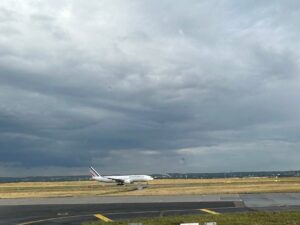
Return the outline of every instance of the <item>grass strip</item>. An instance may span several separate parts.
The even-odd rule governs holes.
[[[190,223],[195,222],[203,225],[205,221],[206,222],[217,222],[217,225],[300,225],[300,212],[253,212],[249,213],[237,213],[217,215],[197,215],[175,216],[170,216],[159,218],[153,218],[135,219],[120,221],[109,222],[109,225],[128,225],[128,223],[141,223],[144,225],[178,225],[181,223]],[[102,225],[107,224],[106,222],[96,221],[92,222],[86,222],[82,225]]]

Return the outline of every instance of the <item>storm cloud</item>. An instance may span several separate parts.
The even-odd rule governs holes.
[[[299,71],[300,33],[299,29],[300,5],[298,1],[165,1],[131,0],[52,1],[9,0],[0,2],[0,176],[62,174],[85,174],[88,166],[93,165],[104,173],[204,172],[266,170],[282,170],[299,169],[300,148],[300,86]]]

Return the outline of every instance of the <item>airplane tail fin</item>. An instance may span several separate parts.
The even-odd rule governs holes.
[[[100,177],[101,176],[91,165],[90,170],[90,172],[93,178],[94,177]]]

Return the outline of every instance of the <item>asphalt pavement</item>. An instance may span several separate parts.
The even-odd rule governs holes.
[[[62,224],[69,225],[79,225],[86,221],[92,221],[101,220],[106,221],[128,219],[135,219],[145,217],[159,217],[172,215],[195,214],[219,214],[233,212],[266,211],[277,211],[296,210],[300,212],[300,193],[269,193],[267,194],[219,195],[185,196],[143,196],[121,197],[117,196],[111,197],[92,197],[60,198],[22,199],[0,199],[0,224],[11,225],[27,225],[31,224],[42,225]]]

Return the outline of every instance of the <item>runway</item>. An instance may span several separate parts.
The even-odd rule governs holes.
[[[257,211],[261,210],[266,211],[300,210],[300,194],[296,193],[287,193],[283,194],[280,193],[276,194],[259,194],[237,195],[214,195],[192,196],[146,196],[124,197],[93,197],[71,198],[23,199],[0,199],[0,224],[11,225],[27,225],[31,224],[42,225],[64,224],[69,225],[79,225],[85,221],[89,221],[104,220],[104,221],[125,219],[147,217],[160,217],[170,215],[220,213]]]
[[[240,203],[237,203],[229,201],[224,201],[216,202],[212,201],[210,202],[180,202],[158,203],[117,203],[95,204],[75,204],[53,205],[7,206],[0,206],[0,219],[6,224],[63,224],[81,224],[82,221],[93,220],[97,220],[96,214],[101,215],[112,220],[124,219],[140,217],[163,216],[169,215],[192,214],[201,214],[208,213],[200,210],[203,209],[210,209],[218,208],[222,211],[225,208],[230,211],[236,211]],[[240,207],[239,210],[249,210],[244,207]]]

